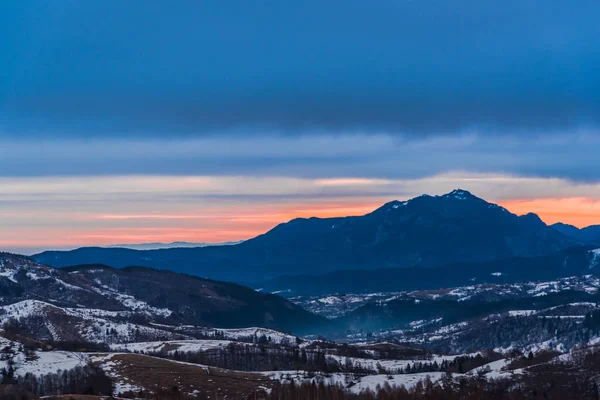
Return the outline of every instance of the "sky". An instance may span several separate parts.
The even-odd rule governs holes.
[[[502,2],[460,1],[279,1],[112,1],[92,2],[33,0],[0,4],[0,249],[28,253],[45,249],[121,243],[188,241],[216,242],[248,239],[294,217],[360,215],[394,199],[403,200],[423,193],[441,194],[460,187],[519,214],[534,211],[548,223],[563,221],[580,227],[600,223],[600,26],[600,2],[506,0]]]

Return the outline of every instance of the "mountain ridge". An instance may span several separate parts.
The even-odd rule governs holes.
[[[240,244],[243,241],[235,241],[214,243],[198,242],[175,241],[167,243],[157,242],[138,243],[130,244],[116,244],[105,246],[99,246],[102,248],[124,248],[136,250],[150,250],[172,248],[192,248],[196,247],[219,246],[224,246]]]
[[[549,226],[565,235],[575,238],[575,239],[592,243],[600,244],[600,225],[592,225],[582,228],[578,228],[572,225],[563,223],[556,223]]]
[[[248,283],[293,273],[322,273],[345,269],[374,269],[381,268],[442,265],[457,262],[476,262],[523,256],[540,256],[586,244],[547,226],[535,213],[518,216],[498,205],[486,201],[461,188],[439,196],[422,195],[406,201],[391,201],[362,216],[326,218],[297,218],[278,225],[264,233],[237,245],[139,251],[126,249],[80,248],[69,252],[44,252],[31,257],[42,263],[58,267],[80,264],[98,263],[119,267],[138,265],[161,269],[167,269],[217,279]]]

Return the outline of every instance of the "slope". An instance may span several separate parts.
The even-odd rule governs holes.
[[[169,326],[196,325],[230,328],[257,326],[286,330],[308,329],[322,320],[289,301],[275,295],[259,293],[250,288],[232,283],[214,281],[167,271],[159,271],[141,267],[118,269],[97,265],[56,269],[36,263],[26,257],[0,252],[0,306],[24,302],[29,310],[32,301],[37,301],[31,316],[67,315],[64,319],[85,319],[95,310],[93,317],[130,322],[140,325],[160,324]],[[65,309],[92,310],[83,316]]]

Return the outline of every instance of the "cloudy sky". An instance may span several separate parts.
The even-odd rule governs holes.
[[[298,1],[100,1],[96,2],[32,0],[0,3],[0,248],[21,252],[86,245],[178,240],[216,242],[249,238],[295,216],[329,216],[363,214],[392,199],[405,199],[422,193],[439,194],[461,187],[518,213],[537,212],[547,222],[565,221],[579,226],[600,223],[600,26],[598,1],[508,0],[503,2],[310,0]]]

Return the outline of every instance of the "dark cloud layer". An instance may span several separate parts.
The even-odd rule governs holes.
[[[597,129],[600,122],[600,2],[588,1],[577,2],[512,0],[500,2],[462,1],[356,1],[248,2],[146,1],[56,2],[41,1],[5,2],[0,6],[0,136],[8,137],[86,137],[200,135],[227,133],[365,133],[444,134],[476,130],[481,134],[557,133],[577,129]]]
[[[78,176],[103,175],[193,175],[261,177],[278,176],[309,178],[353,177],[398,179],[411,179],[427,177],[452,171],[505,174],[509,175],[567,179],[573,181],[600,181],[600,160],[598,153],[600,138],[596,135],[561,135],[551,138],[518,138],[469,136],[420,140],[402,140],[385,135],[372,136],[366,135],[320,136],[258,138],[234,137],[177,140],[137,139],[94,141],[55,140],[45,141],[8,142],[0,140],[0,176]]]

